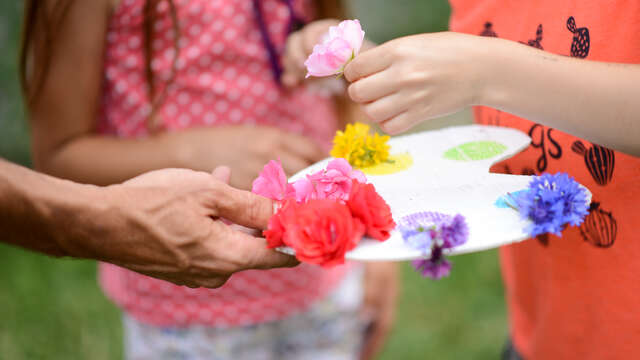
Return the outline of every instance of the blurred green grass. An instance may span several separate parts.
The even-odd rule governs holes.
[[[122,359],[122,332],[118,310],[106,300],[97,286],[95,261],[53,259],[0,244],[0,359],[20,360],[33,359]],[[422,278],[406,264],[402,265],[403,288],[399,302],[397,323],[380,359],[422,359],[427,358],[450,359],[497,359],[507,333],[503,295],[496,250],[454,257],[454,267],[451,277],[437,282]],[[0,5],[0,118],[0,157],[29,166],[29,144],[17,79],[16,57],[21,2],[3,1]],[[449,12],[446,1],[399,0],[392,2],[381,0],[352,0],[352,8],[364,25],[368,36],[378,42],[413,33],[445,30]],[[449,122],[466,122],[465,117],[440,120],[430,127],[441,126]]]

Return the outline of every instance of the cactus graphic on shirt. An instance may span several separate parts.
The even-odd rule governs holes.
[[[612,150],[595,144],[588,149],[584,145],[579,139],[572,144],[571,149],[576,153],[583,156],[585,164],[597,185],[606,186],[611,180],[614,172],[615,164],[615,152]]]
[[[485,22],[483,31],[479,34],[480,36],[493,37],[498,37],[498,36],[493,29],[493,24],[490,22]]]
[[[584,240],[597,247],[606,248],[613,246],[617,235],[617,222],[611,213],[602,209],[599,202],[592,202],[589,213],[580,227],[580,232]]]
[[[590,48],[590,37],[588,28],[585,27],[581,28],[577,28],[575,20],[573,16],[570,16],[567,21],[567,27],[569,31],[573,33],[573,39],[571,47],[571,57],[585,58],[588,56]]]
[[[541,43],[543,36],[543,28],[542,24],[539,24],[536,31],[536,35],[535,39],[532,39],[528,40],[526,44],[529,46],[543,50]]]

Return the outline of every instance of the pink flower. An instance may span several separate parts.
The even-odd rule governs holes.
[[[338,158],[331,161],[325,170],[317,172],[297,181],[293,184],[298,202],[305,202],[312,199],[327,199],[347,201],[351,190],[353,180],[364,183],[366,182],[366,178],[364,174],[357,170],[353,170],[350,164],[344,158]]]
[[[341,74],[348,62],[352,60],[359,52],[364,39],[364,33],[358,20],[344,20],[337,26],[330,27],[329,31],[321,44],[315,45],[312,53],[304,63],[308,71],[307,77],[312,76],[328,76]]]
[[[293,198],[295,195],[295,191],[292,185],[287,183],[287,178],[280,161],[271,160],[264,167],[262,171],[252,184],[252,192],[259,195],[275,200],[281,201],[287,198]]]

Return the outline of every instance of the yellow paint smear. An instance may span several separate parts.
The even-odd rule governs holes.
[[[413,159],[409,153],[404,153],[400,154],[389,155],[389,161],[385,162],[372,166],[364,168],[359,168],[362,172],[368,175],[387,175],[403,171],[407,169],[413,165]]]

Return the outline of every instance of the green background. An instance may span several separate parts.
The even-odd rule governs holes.
[[[105,299],[96,284],[96,262],[89,261],[52,259],[0,244],[0,359],[120,359],[122,355],[122,334],[119,311]],[[507,334],[507,329],[502,287],[496,250],[452,258],[455,267],[450,277],[439,281],[423,279],[406,264],[402,265],[403,286],[398,306],[398,318],[390,338],[380,358],[385,359],[497,359]],[[29,143],[18,85],[16,64],[21,12],[21,1],[0,1],[0,157],[29,166]],[[446,1],[402,0],[352,0],[351,8],[364,25],[368,36],[376,42],[382,42],[398,36],[446,29],[449,11]],[[427,124],[421,129],[468,121],[468,112]]]

